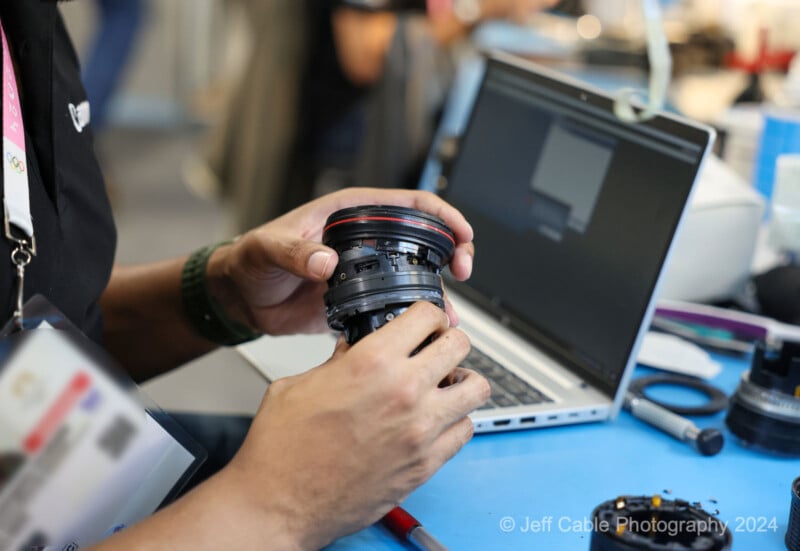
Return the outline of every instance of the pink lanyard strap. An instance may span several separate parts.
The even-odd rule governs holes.
[[[32,239],[33,235],[32,217],[30,213],[29,194],[24,125],[22,117],[17,83],[9,48],[4,29],[0,23],[0,34],[2,36],[3,72],[3,152],[4,174],[4,200],[6,225],[13,224]]]
[[[23,294],[25,269],[36,252],[32,218],[30,210],[29,186],[25,145],[25,135],[16,77],[4,29],[0,22],[0,37],[2,41],[3,83],[2,93],[3,115],[3,167],[4,182],[3,196],[5,231],[7,237],[12,244],[11,259],[16,269],[17,281],[16,306],[13,317],[18,326],[22,327]],[[12,225],[23,232],[25,237],[16,236],[12,230]]]

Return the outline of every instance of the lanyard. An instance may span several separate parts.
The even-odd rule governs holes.
[[[663,21],[660,6],[658,0],[641,0],[644,14],[650,67],[649,90],[649,102],[641,112],[637,113],[631,105],[631,99],[639,93],[636,89],[624,88],[618,92],[614,106],[615,116],[626,122],[640,122],[654,117],[664,106],[671,76],[672,60],[663,26]]]
[[[36,253],[32,219],[30,210],[29,187],[25,146],[25,134],[19,98],[18,88],[5,31],[0,22],[0,35],[2,39],[2,47],[3,75],[2,79],[3,129],[4,197],[3,196],[5,233],[12,244],[11,260],[16,269],[17,281],[16,307],[13,316],[17,326],[22,327],[22,310],[25,268]],[[21,238],[12,231],[12,225],[25,235]]]

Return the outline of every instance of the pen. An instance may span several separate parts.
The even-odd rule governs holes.
[[[406,511],[399,507],[395,507],[382,518],[383,525],[398,538],[409,542],[418,548],[424,551],[448,551],[446,547],[436,539],[422,526],[420,522]]]

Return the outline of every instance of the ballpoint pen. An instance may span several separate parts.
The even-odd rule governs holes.
[[[383,517],[381,521],[385,527],[401,540],[408,541],[418,548],[424,551],[448,551],[446,547],[436,539],[422,526],[420,522],[406,511],[400,507],[396,507]]]

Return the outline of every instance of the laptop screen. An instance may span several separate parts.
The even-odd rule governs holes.
[[[472,278],[465,284],[451,283],[463,294],[612,397],[627,365],[665,257],[709,140],[709,132],[663,117],[632,126],[615,119],[610,98],[491,58],[443,196],[463,212],[474,228],[477,253]]]

